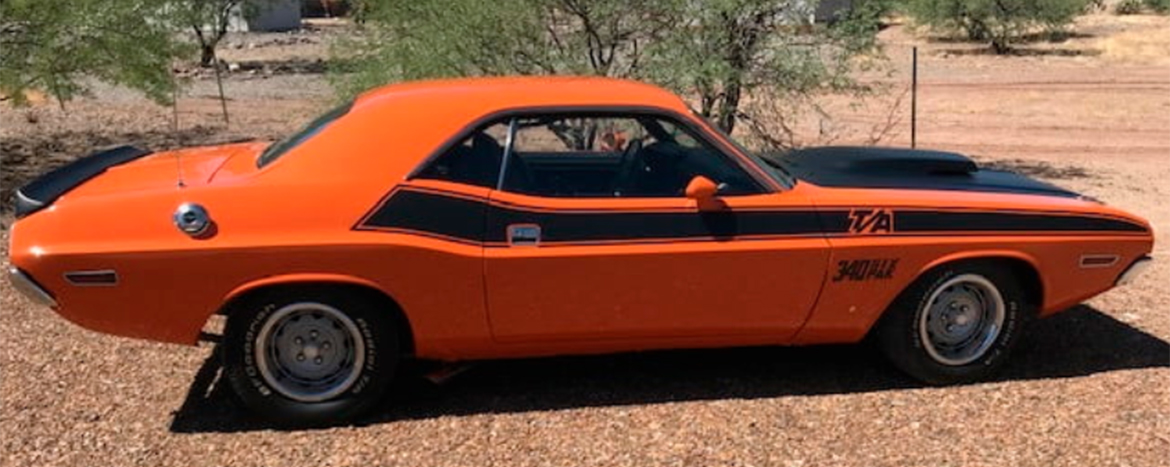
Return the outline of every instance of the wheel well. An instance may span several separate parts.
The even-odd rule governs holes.
[[[1008,258],[995,258],[994,260],[1007,265],[1011,269],[1014,276],[1019,280],[1025,295],[1026,301],[1033,306],[1034,312],[1039,312],[1043,306],[1044,293],[1043,286],[1039,273],[1033,265],[1023,260],[1016,258]]]
[[[960,264],[992,264],[1006,267],[1018,280],[1025,295],[1025,300],[1038,311],[1043,307],[1043,285],[1038,271],[1028,262],[1022,259],[1008,256],[988,256],[984,257],[964,258],[943,262],[921,272],[906,288],[902,290],[892,303],[897,303],[901,296],[924,276],[940,268],[954,266]],[[878,327],[877,323],[890,315],[888,307],[881,314],[866,334],[866,339],[872,339],[874,332]]]
[[[937,265],[919,275],[919,278],[939,268],[959,264],[969,264],[974,263],[991,264],[1006,267],[1019,282],[1025,295],[1025,300],[1038,311],[1043,305],[1043,285],[1039,273],[1033,265],[1023,259],[1006,256],[991,256],[987,257],[967,258],[947,262]]]
[[[403,354],[413,354],[415,348],[413,333],[408,320],[400,305],[391,297],[382,291],[365,285],[336,282],[290,282],[265,285],[244,291],[231,299],[218,310],[217,315],[230,316],[233,309],[242,306],[259,296],[271,293],[278,294],[283,290],[296,290],[297,292],[316,291],[357,295],[363,300],[388,311],[391,315],[396,327],[400,349]]]

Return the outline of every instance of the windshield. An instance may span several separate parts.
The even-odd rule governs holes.
[[[262,168],[279,158],[289,151],[316,135],[331,123],[348,113],[354,102],[350,101],[321,115],[297,132],[279,141],[275,142],[263,151],[257,160],[257,167]]]
[[[692,110],[692,114],[703,121],[710,130],[716,133],[736,148],[741,153],[745,155],[773,179],[786,189],[791,189],[796,183],[796,179],[782,165],[778,160],[768,157],[764,157],[757,153],[748,149],[717,126],[698,113]]]

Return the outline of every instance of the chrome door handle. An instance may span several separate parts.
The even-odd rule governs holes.
[[[507,227],[507,239],[509,244],[513,246],[538,246],[541,236],[541,226],[534,224],[512,224]]]

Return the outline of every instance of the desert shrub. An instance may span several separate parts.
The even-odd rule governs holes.
[[[905,10],[917,23],[948,32],[961,32],[969,41],[988,42],[996,53],[1007,53],[1027,35],[1039,29],[1057,33],[1069,25],[1090,4],[1090,0],[907,0]]]
[[[1161,14],[1165,14],[1170,13],[1170,0],[1144,0],[1143,2],[1146,7],[1155,12]]]
[[[1141,13],[1143,9],[1143,0],[1124,0],[1115,5],[1114,12],[1119,15],[1132,15]]]

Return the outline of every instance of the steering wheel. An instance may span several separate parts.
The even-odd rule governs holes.
[[[633,182],[635,169],[639,164],[640,160],[637,156],[642,148],[643,144],[641,139],[636,138],[629,141],[626,146],[622,154],[618,170],[613,185],[613,192],[615,196],[621,196],[622,191],[632,186]]]

